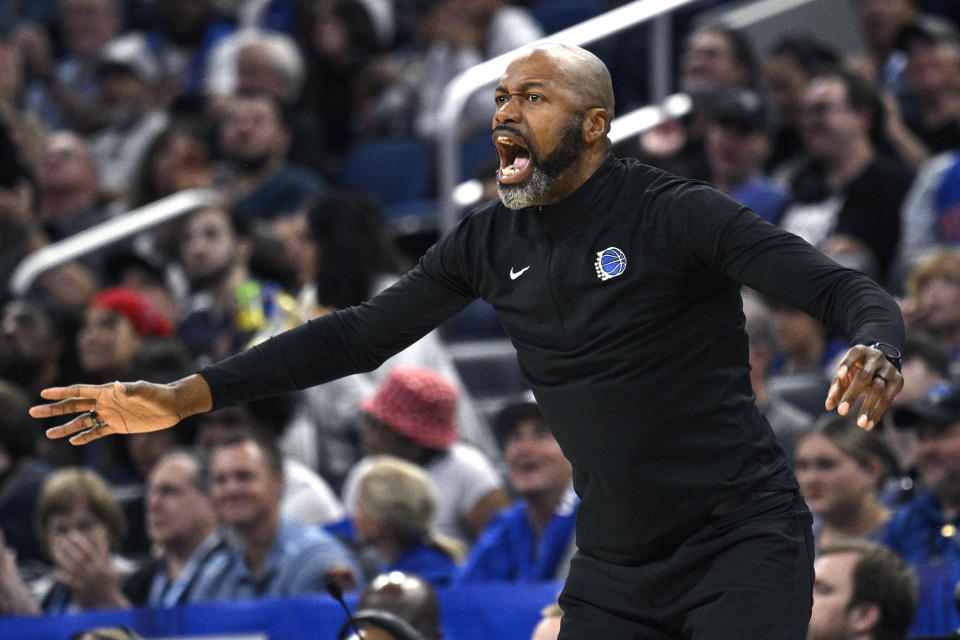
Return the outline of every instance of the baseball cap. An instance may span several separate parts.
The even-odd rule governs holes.
[[[363,402],[361,407],[363,411],[383,423],[394,432],[422,446],[438,450],[448,450],[457,439],[456,412],[459,394],[456,388],[444,378],[432,370],[414,366],[397,366],[389,373],[387,378],[374,395]]]
[[[752,131],[766,130],[768,126],[766,107],[758,93],[750,89],[740,88],[728,88],[720,91],[707,102],[706,113],[710,119],[718,122],[729,121],[737,122]]]
[[[542,418],[542,414],[532,392],[528,390],[523,394],[506,402],[493,419],[493,428],[495,436],[501,447],[520,420],[537,417]]]
[[[920,425],[931,425],[941,427],[946,427],[960,421],[960,388],[947,385],[937,385],[922,400],[895,408],[892,415],[894,423],[897,427],[906,428],[914,428]]]

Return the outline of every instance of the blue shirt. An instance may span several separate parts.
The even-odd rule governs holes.
[[[338,540],[318,527],[309,526],[293,520],[282,518],[264,569],[256,575],[247,564],[242,545],[236,540],[231,541],[229,551],[223,557],[205,567],[198,579],[193,595],[193,600],[212,600],[227,601],[265,597],[283,597],[312,593],[325,592],[324,577],[333,567],[348,567],[353,573],[357,583],[361,583],[361,574],[352,555]]]
[[[459,583],[474,583],[488,581],[533,582],[556,580],[560,565],[573,541],[575,520],[579,499],[571,488],[560,502],[538,541],[527,517],[527,504],[525,500],[519,500],[512,506],[500,512],[484,531],[473,547],[458,577]]]
[[[156,571],[151,581],[146,605],[158,607],[171,607],[197,600],[193,591],[209,566],[223,567],[228,559],[229,551],[222,532],[214,530],[196,549],[176,579],[170,582],[163,567]]]
[[[879,540],[897,551],[908,563],[915,564],[946,562],[960,562],[960,517],[948,521],[944,518],[939,502],[934,494],[928,491],[920,494],[900,508],[890,521]]]
[[[392,571],[400,571],[406,573],[415,573],[435,586],[446,586],[450,584],[455,576],[458,568],[454,560],[448,554],[438,547],[420,541],[407,549],[394,563],[381,567],[381,573],[388,573]]]

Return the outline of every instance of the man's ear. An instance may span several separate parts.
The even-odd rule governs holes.
[[[881,610],[878,604],[870,602],[865,602],[853,606],[849,608],[847,613],[850,625],[857,635],[861,634],[865,634],[873,629],[879,624],[881,617]]]
[[[585,142],[589,143],[593,143],[603,138],[607,133],[611,118],[610,113],[605,109],[601,107],[596,107],[586,110],[583,119],[583,134]]]

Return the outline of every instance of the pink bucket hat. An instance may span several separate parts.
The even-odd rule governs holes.
[[[422,446],[446,451],[458,438],[455,418],[458,396],[458,390],[440,375],[428,369],[412,366],[399,366],[393,369],[375,394],[363,402],[361,409],[385,424],[393,431]]]

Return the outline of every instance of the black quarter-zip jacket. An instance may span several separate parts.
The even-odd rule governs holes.
[[[899,347],[903,340],[903,322],[895,302],[869,278],[838,265],[800,239],[768,223],[707,184],[679,178],[633,160],[609,157],[589,180],[560,204],[512,211],[496,201],[481,206],[430,249],[412,271],[370,302],[316,319],[200,372],[211,387],[215,407],[319,384],[344,375],[372,369],[480,296],[495,307],[518,353],[519,363],[555,436],[574,467],[574,485],[582,500],[578,514],[577,541],[582,551],[608,561],[626,564],[643,561],[652,544],[702,519],[720,503],[755,486],[795,488],[795,480],[767,422],[757,410],[751,388],[740,284],[749,286],[809,312],[856,344],[885,341]]]

